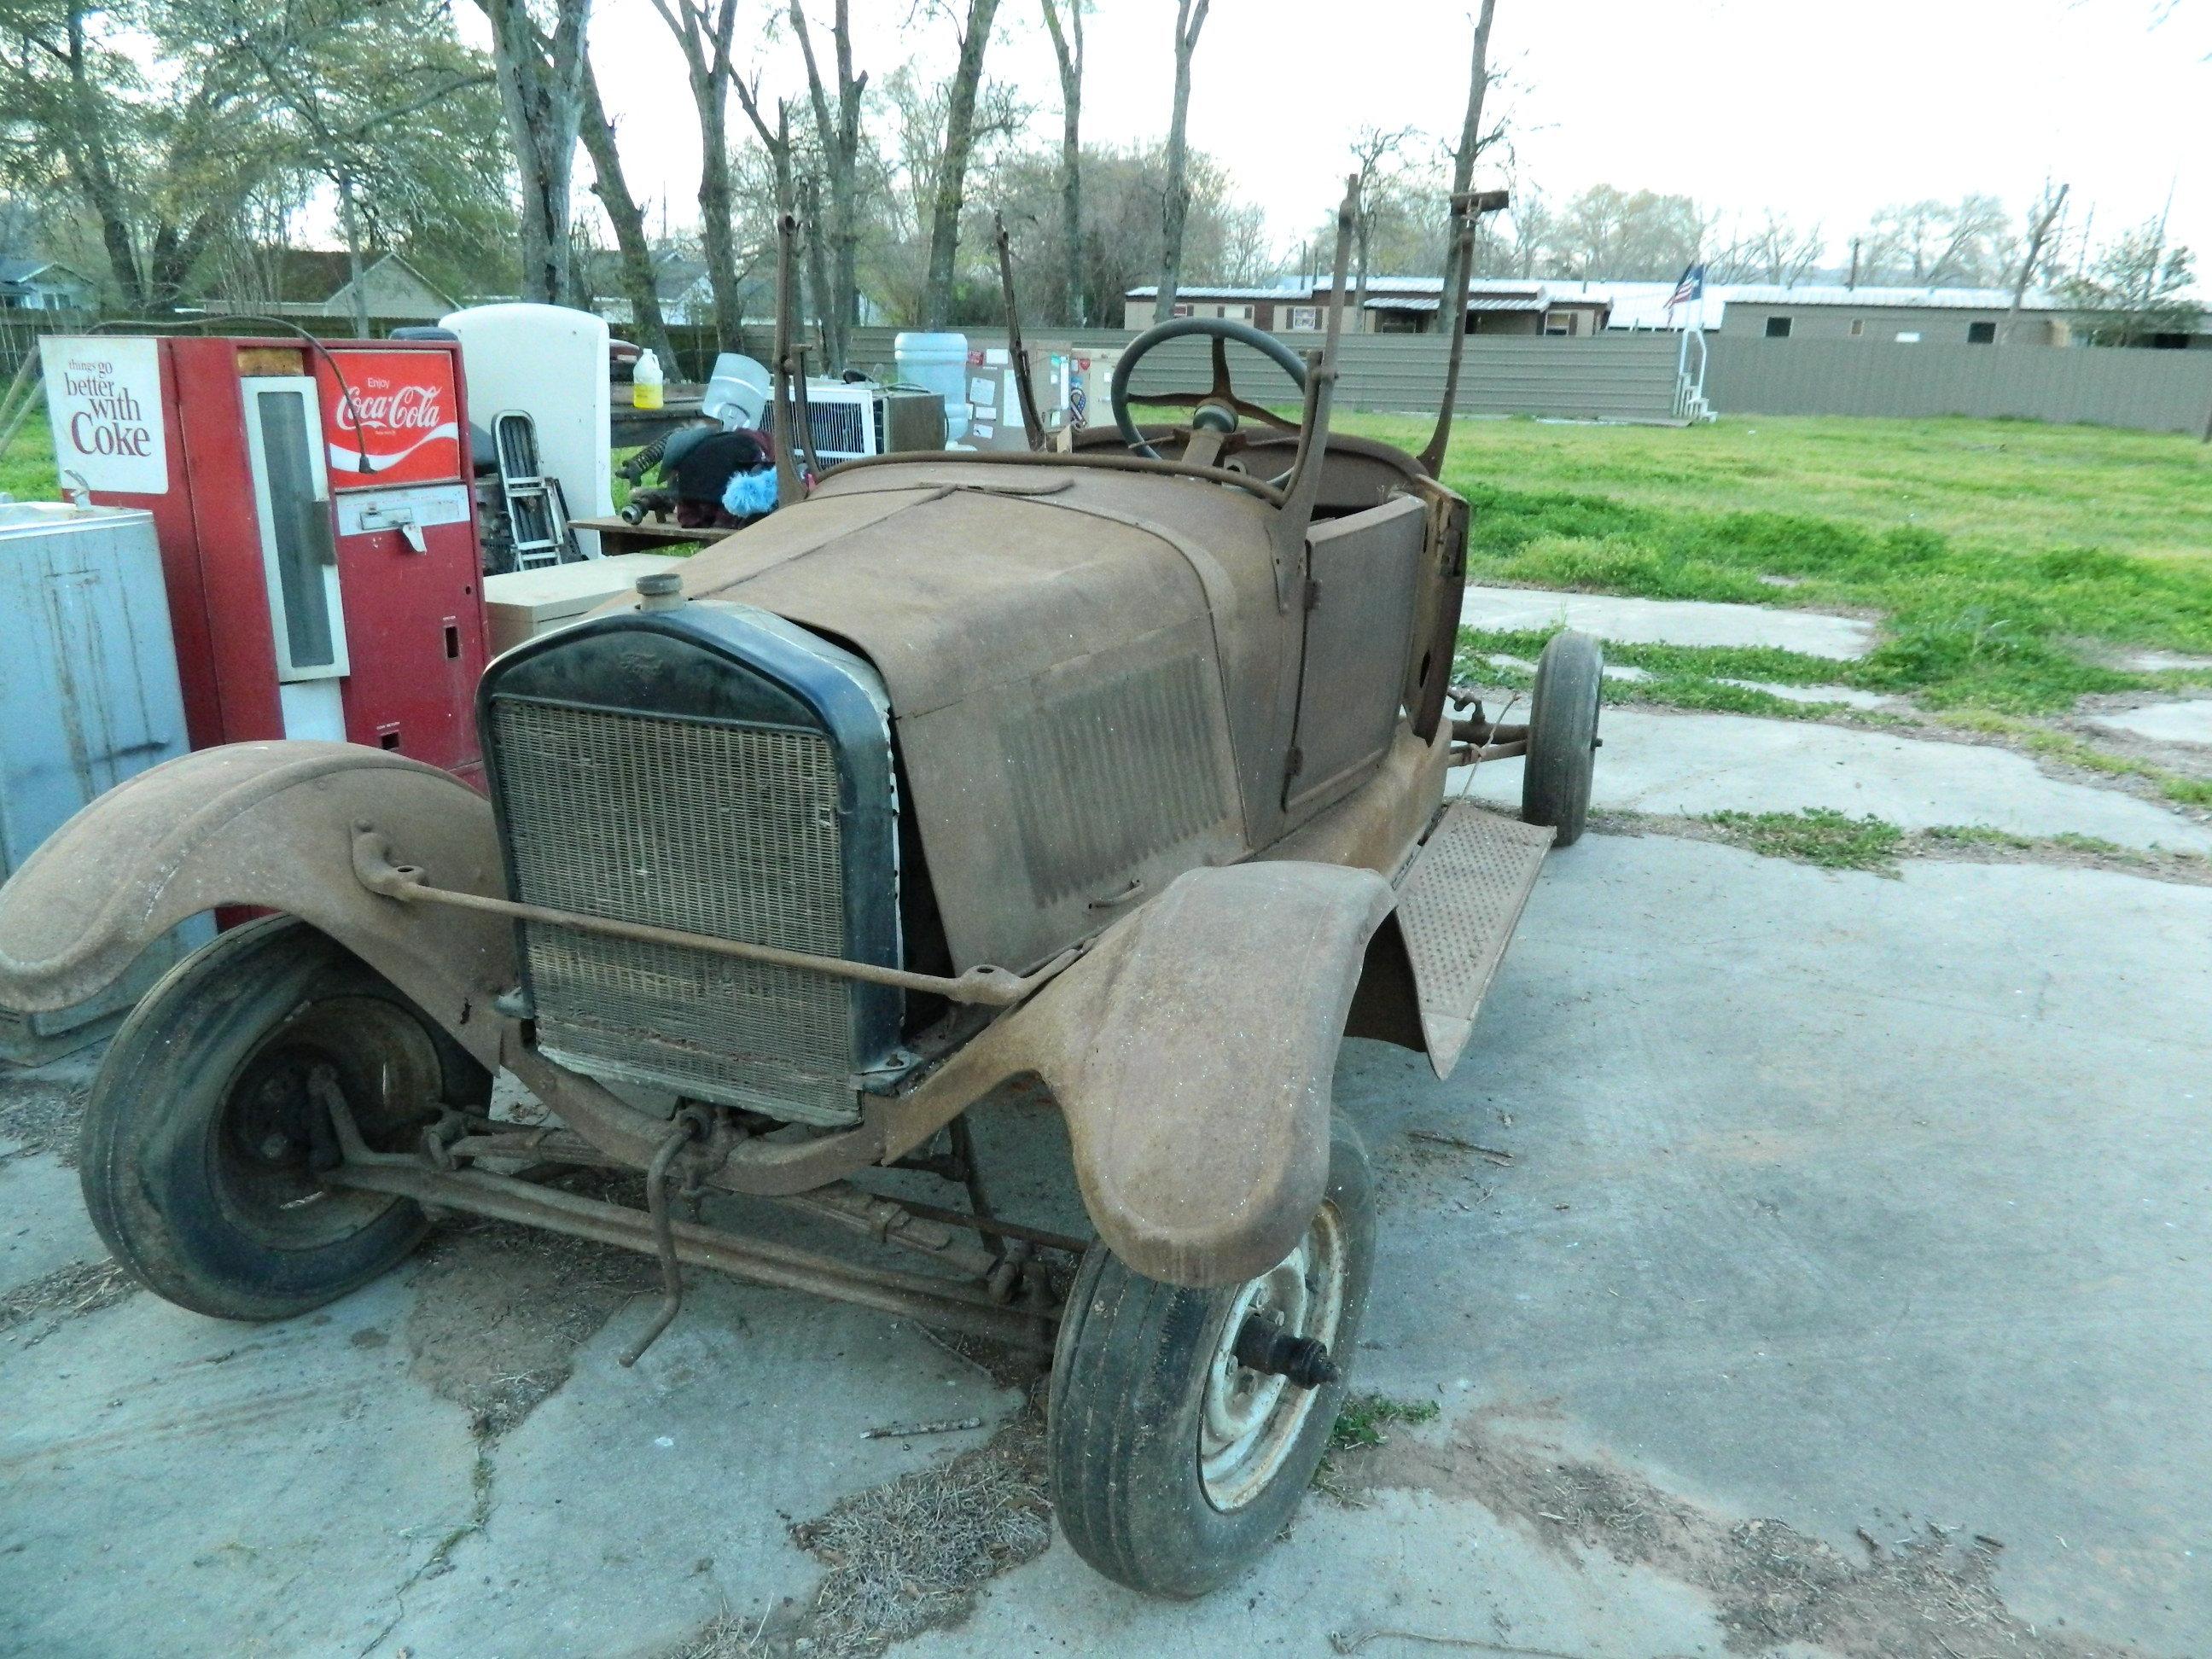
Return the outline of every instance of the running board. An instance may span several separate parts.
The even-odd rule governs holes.
[[[1447,808],[1413,864],[1401,890],[1395,912],[1415,981],[1424,1036],[1437,1076],[1448,1077],[1468,1041],[1479,1008],[1511,937],[1555,834],[1550,827],[1528,824],[1473,805],[1455,804]]]

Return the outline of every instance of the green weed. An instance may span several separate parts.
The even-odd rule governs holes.
[[[1811,808],[1795,812],[1718,811],[1704,817],[1725,842],[1770,856],[1785,858],[1827,868],[1892,873],[1905,833],[1896,825],[1871,816],[1855,818],[1830,808]]]

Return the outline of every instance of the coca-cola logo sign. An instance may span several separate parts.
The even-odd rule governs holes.
[[[461,430],[452,356],[441,351],[339,351],[335,352],[336,373],[328,360],[317,361],[330,481],[338,490],[461,478]]]

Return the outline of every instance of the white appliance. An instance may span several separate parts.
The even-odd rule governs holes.
[[[526,303],[504,303],[459,310],[439,321],[460,339],[469,408],[479,423],[502,411],[520,410],[532,417],[541,476],[558,480],[568,512],[580,517],[605,516],[613,511],[609,331],[603,319],[567,307]],[[586,557],[599,555],[597,534],[578,531],[575,539]]]
[[[943,403],[938,393],[921,387],[889,387],[872,381],[810,380],[805,391],[811,433],[816,456],[825,464],[890,453],[944,449],[946,430]]]

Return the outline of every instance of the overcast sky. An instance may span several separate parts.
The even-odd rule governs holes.
[[[1594,182],[1691,194],[1707,206],[1755,210],[1771,204],[1825,228],[1838,248],[1883,203],[1987,190],[2019,212],[2049,174],[2068,181],[2102,234],[2157,213],[2173,189],[2172,234],[2212,257],[2212,0],[2183,0],[2159,27],[2162,0],[1498,0],[1492,61],[1507,71],[1520,173],[1557,201]],[[1191,140],[1228,166],[1241,195],[1261,204],[1286,245],[1325,216],[1340,190],[1348,137],[1368,123],[1455,132],[1463,106],[1471,27],[1468,0],[1376,0],[1349,6],[1287,0],[1215,0],[1195,58]],[[646,0],[600,0],[592,46],[634,187],[642,198],[667,191],[678,222],[696,216],[696,132],[674,46]],[[1085,137],[1117,143],[1159,137],[1170,115],[1173,0],[1098,0],[1088,26]],[[1038,140],[1056,143],[1060,112],[1053,57],[1033,0],[1004,0],[987,69],[1035,105]],[[906,24],[911,0],[854,0],[859,64],[881,79],[908,58],[942,72],[953,48],[942,22]],[[739,57],[762,70],[763,93],[804,96],[790,44],[757,37]]]

